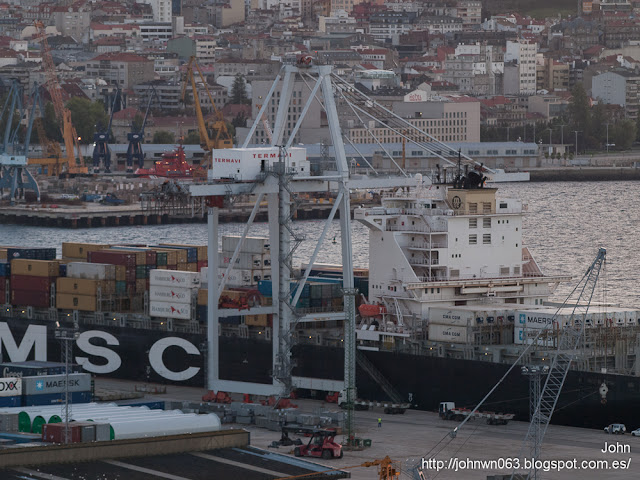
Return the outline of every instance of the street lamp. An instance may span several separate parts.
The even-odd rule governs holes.
[[[609,124],[607,121],[606,126],[606,147],[607,155],[609,152]]]
[[[578,133],[580,133],[580,131],[574,131],[575,135],[575,154],[577,158],[578,152]]]

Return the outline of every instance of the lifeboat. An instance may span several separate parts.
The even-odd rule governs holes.
[[[359,306],[359,312],[361,316],[366,317],[377,317],[387,313],[385,305],[375,304],[363,304]]]

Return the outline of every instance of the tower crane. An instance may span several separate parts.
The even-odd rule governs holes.
[[[183,83],[182,96],[182,102],[185,103],[187,83],[191,85],[195,110],[198,122],[198,126],[200,138],[200,144],[205,152],[205,159],[202,166],[209,169],[211,160],[211,150],[216,149],[233,148],[233,141],[231,136],[228,131],[226,123],[221,112],[216,107],[201,70],[194,57],[192,56],[189,61],[187,68],[187,81]],[[210,121],[205,121],[199,99],[194,68],[197,72],[199,78],[203,85],[212,107],[213,113],[213,119]]]
[[[126,136],[129,143],[127,151],[127,173],[133,173],[133,160],[137,159],[138,168],[144,168],[144,155],[142,145],[144,142],[144,131],[152,103],[154,98],[159,102],[157,93],[154,87],[152,85],[143,121],[139,131],[136,131],[132,124],[132,131]]]
[[[46,36],[45,27],[41,21],[35,21],[36,33],[36,37],[41,41],[42,59],[46,76],[46,87],[51,96],[57,120],[62,132],[65,148],[65,153],[66,159],[62,162],[66,164],[66,175],[88,174],[88,168],[82,164],[82,157],[79,146],[77,133],[72,124],[71,117],[71,112],[65,106],[62,99],[61,91],[61,87],[58,81],[54,64]]]
[[[104,167],[105,173],[111,173],[111,150],[108,144],[111,131],[111,128],[116,105],[118,100],[121,100],[121,93],[119,88],[116,84],[116,91],[111,106],[111,111],[108,124],[106,130],[101,130],[102,125],[101,124],[94,134],[93,167],[93,173],[100,173],[100,164],[101,160]]]

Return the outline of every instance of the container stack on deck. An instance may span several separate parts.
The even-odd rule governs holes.
[[[18,306],[29,306],[41,308],[47,308],[56,304],[52,299],[52,287],[60,273],[60,263],[56,260],[33,260],[20,258],[16,258],[11,261],[11,274],[10,278],[11,294],[11,304]]]
[[[271,256],[269,242],[268,238],[258,237],[247,237],[244,242],[235,262],[234,268],[228,280],[228,285],[233,286],[248,286],[255,285],[261,280],[266,280],[271,279]],[[220,274],[223,274],[231,261],[235,250],[240,240],[240,236],[222,236],[222,250],[219,255],[219,262]]]

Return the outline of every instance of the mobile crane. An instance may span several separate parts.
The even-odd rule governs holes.
[[[127,151],[127,173],[133,173],[133,162],[135,158],[137,160],[137,164],[140,169],[144,168],[144,155],[142,147],[144,140],[144,131],[152,103],[154,98],[159,102],[158,96],[156,91],[152,85],[143,121],[138,132],[136,131],[134,125],[132,125],[132,131],[126,136],[129,143]]]
[[[77,133],[72,124],[71,117],[71,112],[66,108],[62,99],[61,91],[61,87],[58,81],[54,64],[46,36],[44,24],[40,21],[35,21],[36,33],[36,37],[41,41],[42,59],[46,76],[46,87],[51,97],[58,123],[61,129],[65,147],[65,154],[66,158],[63,162],[66,171],[58,173],[72,176],[88,174],[88,168],[83,165]]]
[[[189,61],[187,68],[187,81],[184,82],[182,92],[182,102],[185,103],[187,84],[191,84],[194,105],[198,122],[198,126],[200,138],[200,144],[205,152],[204,161],[202,165],[205,168],[210,168],[212,150],[229,148],[233,148],[233,141],[231,136],[228,131],[227,126],[222,114],[215,106],[213,99],[201,70],[194,57],[192,56]],[[200,103],[199,98],[194,69],[196,70],[211,104],[213,112],[213,119],[209,121],[205,120]]]

